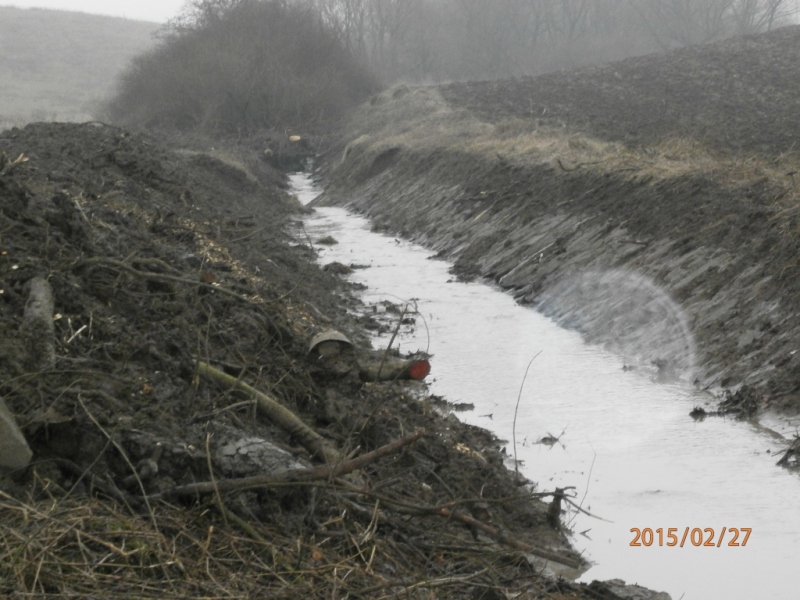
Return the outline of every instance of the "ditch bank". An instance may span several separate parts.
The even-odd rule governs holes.
[[[513,116],[489,120],[477,111],[475,87],[488,86],[507,104],[530,102],[517,81],[414,89],[401,86],[377,96],[351,120],[343,143],[326,157],[323,170],[330,183],[318,203],[348,206],[371,217],[375,224],[423,244],[456,263],[452,271],[460,278],[487,278],[566,327],[580,330],[590,342],[604,344],[630,358],[632,366],[650,366],[665,378],[680,377],[709,390],[726,392],[720,411],[749,419],[769,409],[796,415],[800,407],[800,331],[797,236],[800,226],[797,189],[790,173],[798,157],[784,154],[779,158],[718,152],[691,138],[663,136],[644,146],[631,146],[584,128]],[[573,77],[597,77],[597,73],[583,71]]]
[[[24,449],[11,466],[6,460],[7,435],[0,446],[0,595],[103,596],[153,598],[239,597],[468,598],[530,597],[581,598],[662,597],[616,580],[581,585],[542,575],[543,565],[588,566],[570,546],[559,517],[570,496],[555,489],[536,491],[507,469],[500,442],[484,430],[459,422],[416,382],[365,381],[358,367],[387,359],[383,351],[370,348],[364,322],[352,315],[360,289],[316,265],[313,247],[297,241],[287,231],[305,210],[275,183],[284,179],[251,148],[159,140],[100,123],[72,124],[40,123],[0,133],[0,398],[2,422]],[[354,343],[338,355],[310,342],[332,326]],[[25,325],[34,304],[40,305],[37,334]],[[49,302],[30,300],[35,287],[49,288]]]

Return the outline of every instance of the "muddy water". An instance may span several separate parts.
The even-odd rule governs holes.
[[[486,284],[453,282],[446,262],[430,260],[431,252],[393,237],[371,233],[369,221],[338,208],[319,208],[304,224],[312,240],[331,234],[339,244],[321,247],[320,261],[366,264],[371,268],[357,270],[349,277],[368,286],[363,298],[367,304],[408,303],[417,313],[414,331],[405,331],[398,342],[402,351],[427,350],[433,354],[430,390],[454,402],[471,403],[475,409],[460,414],[465,421],[488,428],[508,442],[508,454],[514,455],[513,437],[521,471],[544,491],[574,486],[575,501],[600,519],[572,511],[563,518],[574,533],[573,542],[594,564],[580,580],[619,578],[670,594],[673,599],[760,598],[789,599],[800,595],[800,576],[795,557],[800,544],[800,520],[794,507],[800,494],[800,479],[774,465],[786,441],[771,430],[746,423],[711,418],[697,423],[687,416],[694,406],[708,404],[711,399],[683,382],[661,383],[656,371],[642,367],[630,371],[621,357],[592,345]],[[295,190],[304,202],[316,193],[305,178],[294,177]],[[651,546],[632,546],[635,528],[653,530]],[[731,527],[752,529],[745,546],[743,532],[735,542]],[[707,542],[713,528],[713,546],[695,547],[692,542]],[[677,545],[670,548],[669,528],[675,528]],[[535,355],[521,390],[526,367]],[[541,443],[547,437],[558,439],[555,443]],[[726,531],[721,545],[717,545],[724,527]]]

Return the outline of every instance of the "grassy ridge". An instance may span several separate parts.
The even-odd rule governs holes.
[[[40,120],[66,120],[84,118],[91,114],[93,105],[112,91],[116,78],[133,56],[153,46],[156,41],[153,35],[160,25],[153,23],[64,11],[0,7],[0,128]]]

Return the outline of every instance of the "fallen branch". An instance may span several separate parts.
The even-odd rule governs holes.
[[[258,487],[269,487],[273,485],[289,483],[307,483],[339,477],[355,470],[362,468],[415,442],[425,435],[426,431],[422,430],[413,434],[406,436],[370,452],[353,459],[313,468],[291,470],[279,475],[260,475],[244,478],[195,483],[177,487],[161,494],[156,494],[148,498],[157,499],[166,496],[188,496],[226,491],[240,490]]]
[[[33,454],[13,415],[8,409],[2,397],[0,397],[0,472],[6,469],[14,470],[26,468],[29,464]]]
[[[556,488],[556,491],[550,492],[532,493],[530,496],[539,498],[543,498],[547,496],[553,496],[554,500],[558,497],[568,503],[580,512],[590,517],[609,523],[613,523],[613,521],[602,518],[582,508],[582,506],[574,502],[571,497],[563,493],[564,491],[577,489],[573,486],[569,486],[564,488]]]
[[[13,160],[9,159],[5,151],[0,151],[0,177],[8,174],[21,164],[28,162],[28,158],[21,153],[17,158]]]
[[[176,283],[203,288],[229,296],[262,309],[264,305],[271,304],[281,301],[291,295],[299,286],[301,282],[297,283],[291,290],[274,300],[252,299],[220,286],[176,276],[139,270],[122,261],[105,257],[94,257],[77,262],[74,267],[97,265],[115,267],[132,275],[156,281],[162,281]],[[148,259],[135,259],[135,262],[144,262]]]
[[[572,501],[567,495],[562,498],[571,505],[577,510],[582,513],[590,517],[609,523],[613,523],[613,521],[608,520],[595,515],[588,511],[584,509],[579,505]]]
[[[275,399],[243,382],[203,362],[198,362],[198,373],[222,386],[232,387],[246,393],[256,401],[258,410],[268,419],[296,438],[303,447],[326,463],[336,463],[341,457],[339,452],[328,441],[298,418],[295,414],[282,405]]]

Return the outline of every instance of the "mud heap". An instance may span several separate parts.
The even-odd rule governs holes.
[[[0,183],[0,394],[33,453],[29,466],[4,473],[0,482],[0,594],[118,598],[191,597],[408,597],[499,598],[510,592],[533,598],[615,598],[615,583],[578,586],[540,575],[543,559],[579,568],[583,562],[569,550],[557,513],[570,500],[555,490],[534,490],[507,470],[496,439],[437,411],[421,386],[397,382],[363,383],[357,365],[377,356],[345,309],[355,301],[348,285],[315,265],[311,246],[293,243],[286,226],[304,209],[274,184],[281,176],[260,160],[240,161],[214,150],[170,150],[151,139],[98,123],[38,124],[0,134],[5,157]],[[354,355],[330,370],[320,355],[308,355],[310,337],[333,325],[357,343]],[[39,286],[52,291],[51,322],[33,334],[26,323],[32,290]],[[289,412],[299,419],[286,428],[273,416]]]

